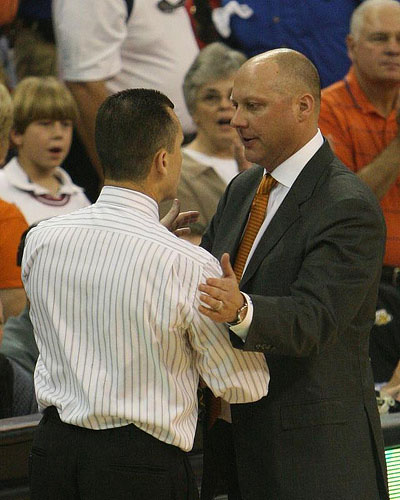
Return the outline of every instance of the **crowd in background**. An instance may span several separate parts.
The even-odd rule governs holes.
[[[353,11],[364,2],[355,0],[312,1],[202,0],[151,0],[52,0],[7,0],[0,7],[0,183],[0,297],[5,324],[0,342],[1,391],[8,396],[1,400],[0,418],[36,411],[33,386],[33,371],[38,354],[20,275],[21,239],[29,226],[56,215],[68,213],[96,201],[103,183],[103,174],[94,143],[94,126],[97,109],[108,95],[132,87],[154,88],[166,94],[173,102],[184,133],[182,149],[183,163],[178,195],[183,210],[199,210],[200,218],[191,228],[190,242],[198,244],[216,209],[225,188],[237,174],[253,167],[245,158],[237,133],[230,125],[234,110],[230,98],[235,74],[247,58],[274,48],[289,47],[306,55],[317,66],[323,88],[319,128],[340,160],[363,179],[379,198],[387,226],[387,242],[375,323],[371,335],[370,351],[376,385],[393,412],[397,407],[396,399],[400,393],[400,271],[400,140],[398,136],[398,91],[400,84],[400,5],[371,6],[350,21]],[[160,216],[167,214],[171,201],[160,204]]]

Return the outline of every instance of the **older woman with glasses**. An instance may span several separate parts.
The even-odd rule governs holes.
[[[197,132],[193,141],[182,148],[183,157],[181,178],[178,190],[178,197],[181,203],[181,210],[198,210],[200,214],[199,221],[191,226],[191,234],[188,238],[198,245],[202,235],[215,212],[217,204],[230,180],[242,170],[250,166],[243,156],[243,149],[236,132],[229,124],[234,112],[230,97],[234,77],[236,72],[247,58],[241,53],[231,49],[222,43],[216,41],[202,49],[185,76],[183,87],[185,102],[196,125]],[[161,217],[165,214],[171,202],[162,203],[160,209]]]

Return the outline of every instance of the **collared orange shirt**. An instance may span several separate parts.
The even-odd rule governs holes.
[[[0,289],[17,288],[22,288],[21,273],[21,269],[17,265],[17,251],[22,233],[28,228],[28,224],[19,209],[13,204],[0,200]]]
[[[329,141],[337,157],[355,173],[368,164],[387,147],[397,134],[396,112],[394,109],[389,116],[385,117],[378,112],[368,99],[358,83],[352,67],[344,79],[328,87],[322,91],[321,109],[319,123],[320,128],[323,134]],[[384,259],[384,265],[400,266],[400,176],[380,201],[387,227],[386,253]]]

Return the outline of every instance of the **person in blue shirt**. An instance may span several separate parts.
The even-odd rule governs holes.
[[[196,8],[190,10],[198,25],[202,23],[209,25],[212,19],[213,26],[222,40],[232,47],[243,52],[249,57],[276,48],[284,47],[296,50],[307,56],[315,65],[319,71],[322,88],[344,77],[350,65],[345,44],[345,39],[348,32],[350,18],[353,11],[361,2],[361,0],[309,0],[305,2],[294,0],[270,0],[262,2],[254,0],[192,0],[191,5]],[[198,30],[198,35],[205,31]]]

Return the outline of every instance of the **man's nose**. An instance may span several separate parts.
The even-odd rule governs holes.
[[[386,53],[391,54],[396,54],[394,55],[400,54],[400,39],[397,38],[399,37],[393,37],[395,36],[391,37],[390,37],[387,43],[386,48]]]
[[[236,128],[241,128],[246,126],[246,121],[243,115],[243,114],[239,108],[236,108],[233,116],[230,123],[231,125],[232,126]]]

